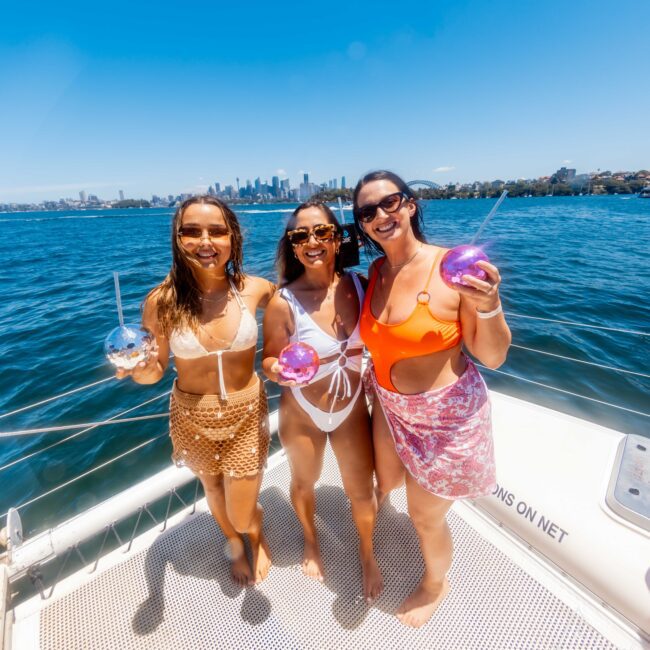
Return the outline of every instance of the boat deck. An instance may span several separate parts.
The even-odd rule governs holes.
[[[379,513],[375,536],[377,558],[384,574],[385,590],[380,599],[369,607],[361,597],[361,573],[357,558],[357,537],[333,456],[329,449],[322,477],[317,489],[317,521],[326,571],[323,585],[303,576],[300,570],[302,543],[301,530],[288,498],[289,468],[285,461],[275,457],[265,477],[260,500],[265,509],[265,528],[275,564],[261,585],[244,589],[232,585],[224,552],[224,539],[202,501],[194,515],[186,511],[175,516],[164,533],[154,529],[137,538],[129,554],[119,549],[102,559],[98,571],[90,576],[87,568],[59,583],[51,600],[43,604],[38,597],[16,607],[11,646],[25,650],[29,648],[245,648],[463,648],[611,648],[615,647],[581,616],[581,605],[568,605],[534,575],[487,538],[483,529],[490,525],[467,505],[457,503],[448,516],[455,544],[455,557],[449,576],[452,590],[429,622],[418,631],[404,627],[393,615],[400,602],[417,585],[423,568],[416,536],[406,513],[405,491],[396,491]]]

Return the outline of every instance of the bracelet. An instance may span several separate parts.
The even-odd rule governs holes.
[[[495,317],[503,311],[501,303],[499,306],[493,310],[489,312],[482,312],[478,310],[476,312],[477,317],[481,319],[489,319]]]

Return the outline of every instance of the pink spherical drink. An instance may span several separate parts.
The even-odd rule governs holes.
[[[315,349],[310,345],[300,342],[288,344],[281,352],[278,358],[278,362],[281,367],[279,375],[282,380],[288,381],[292,380],[300,384],[308,382],[314,377],[318,370],[320,362],[319,357]]]
[[[470,245],[462,245],[453,248],[446,253],[441,260],[440,271],[442,279],[450,288],[454,289],[459,285],[470,286],[462,280],[462,275],[470,275],[482,280],[487,279],[487,273],[476,264],[480,261],[485,261],[489,262],[489,259],[482,249],[476,246]]]

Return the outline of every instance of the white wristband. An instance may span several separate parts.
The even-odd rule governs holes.
[[[482,312],[477,310],[476,313],[477,317],[481,319],[489,319],[495,317],[503,311],[501,303],[499,306],[493,310],[489,312]]]

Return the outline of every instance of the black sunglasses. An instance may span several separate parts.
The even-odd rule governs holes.
[[[287,238],[292,245],[303,245],[307,243],[312,235],[319,242],[324,242],[332,240],[336,233],[336,224],[319,224],[310,229],[303,227],[299,228],[287,232]]]
[[[357,215],[359,220],[364,223],[371,223],[375,218],[377,213],[377,209],[381,208],[383,212],[390,214],[396,212],[402,205],[404,201],[410,199],[404,192],[396,192],[386,196],[376,204],[372,205],[366,205],[357,209]]]

